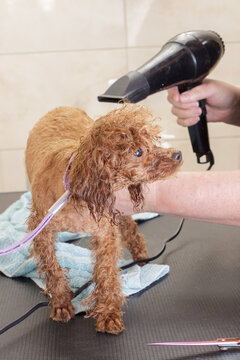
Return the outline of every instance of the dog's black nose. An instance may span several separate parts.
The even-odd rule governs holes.
[[[182,160],[182,155],[181,151],[176,151],[178,152],[173,152],[172,156],[172,160],[176,161],[180,163]]]

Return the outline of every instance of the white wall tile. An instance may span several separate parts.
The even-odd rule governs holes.
[[[0,192],[23,191],[27,190],[27,180],[25,170],[24,154],[24,150],[10,150],[8,151],[0,151]]]
[[[164,43],[170,38],[179,33],[190,30],[203,29],[209,29],[217,32],[227,41],[240,41],[239,15],[240,11],[240,4],[239,0],[183,0],[179,1],[175,0],[126,0],[128,39],[128,46],[156,46]]]
[[[81,49],[114,48],[125,46],[124,9],[122,0],[60,0],[23,0],[19,1],[11,0],[0,0],[0,53],[14,53]]]
[[[80,107],[90,114],[89,115],[95,118],[105,113],[109,110],[113,108],[114,104],[102,103],[97,102],[97,96],[105,91],[108,86],[108,80],[114,76],[118,77],[127,71],[125,50],[104,50],[100,51],[68,52],[56,53],[7,56],[0,56],[0,92],[2,95],[0,98],[0,149],[19,148],[24,148],[29,131],[37,120],[47,112],[53,108],[59,106],[69,106]]]

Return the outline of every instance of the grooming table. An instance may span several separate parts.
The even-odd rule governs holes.
[[[156,284],[140,294],[130,297],[124,307],[124,323],[127,330],[118,336],[95,333],[94,319],[84,319],[83,315],[77,315],[73,320],[66,324],[57,323],[49,319],[50,309],[46,307],[39,309],[23,322],[0,336],[0,360],[31,360],[80,359],[95,360],[120,359],[124,360],[175,359],[240,359],[240,350],[230,350],[221,353],[216,347],[149,347],[145,344],[152,342],[169,341],[212,340],[222,337],[240,337],[240,228],[193,221],[186,221],[179,236],[167,245],[167,249],[158,262],[170,265],[170,273]],[[18,318],[39,302],[46,301],[45,295],[41,294],[39,288],[30,280],[22,278],[10,279],[0,274],[0,328]],[[138,226],[147,239],[150,256],[154,255],[160,251],[165,240],[175,233],[181,220],[176,217],[164,216],[146,222]],[[20,197],[21,193],[1,193],[0,198],[0,213],[14,201]]]

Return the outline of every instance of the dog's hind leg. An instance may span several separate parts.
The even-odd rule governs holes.
[[[55,243],[56,228],[54,230],[54,222],[47,225],[37,236],[33,242],[32,256],[35,258],[38,267],[39,275],[40,277],[44,273],[46,289],[45,292],[48,296],[50,300],[51,312],[50,316],[53,320],[65,322],[69,321],[74,315],[74,308],[71,301],[73,294],[68,284],[67,277],[63,269],[60,268],[58,261],[56,257],[54,242]],[[39,217],[32,213],[28,220],[28,227],[29,231],[33,230],[40,222]]]
[[[132,218],[131,216],[121,216],[119,220],[119,228],[122,238],[123,245],[129,250],[132,255],[134,261],[142,259],[145,259],[149,257],[147,248],[146,247],[146,242],[144,238],[140,233],[138,227],[136,223]]]

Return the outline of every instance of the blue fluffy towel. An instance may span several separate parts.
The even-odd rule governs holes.
[[[73,239],[76,234],[64,233],[58,233],[58,240],[55,244],[56,254],[61,267],[69,269],[68,276],[70,285],[74,293],[89,280],[92,278],[93,266],[91,262],[91,250],[65,242]],[[21,196],[21,198],[10,206],[4,213],[0,214],[0,249],[8,247],[14,243],[20,241],[26,234],[26,222],[29,212],[31,194],[28,192]],[[125,296],[129,296],[142,290],[161,278],[169,272],[169,265],[148,264],[141,267],[136,265],[126,270],[121,272],[122,285],[122,289]],[[4,256],[0,256],[0,271],[9,277],[25,276],[32,279],[40,288],[44,289],[44,285],[43,278],[39,279],[34,259],[29,257],[29,243],[19,250]],[[88,288],[72,300],[76,314],[86,310],[80,303],[92,290],[94,285],[92,283]],[[119,260],[119,266],[126,264],[126,260]],[[83,238],[87,234],[81,234]],[[147,218],[152,215],[146,214]],[[141,214],[141,218],[145,217]]]

